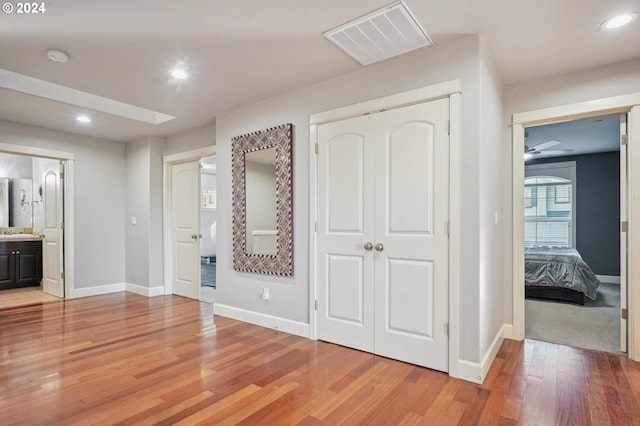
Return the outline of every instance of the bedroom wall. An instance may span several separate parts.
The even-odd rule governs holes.
[[[504,184],[503,189],[503,212],[505,233],[503,239],[503,245],[506,253],[512,253],[512,172],[511,168],[512,144],[511,128],[509,126],[513,114],[545,108],[587,101],[638,92],[640,87],[640,59],[607,66],[595,68],[574,73],[560,75],[547,78],[513,84],[504,87],[504,122],[503,141],[504,147],[502,172]],[[513,322],[512,311],[513,286],[511,261],[506,261],[504,267],[505,323],[509,324]]]
[[[620,276],[620,270],[620,195],[620,174],[619,151],[605,153],[571,156],[567,156],[528,161],[527,164],[546,164],[561,161],[576,161],[576,248],[586,262],[597,275]]]
[[[168,155],[185,152],[214,145],[216,144],[216,125],[214,123],[208,125],[171,136],[165,138],[164,145],[164,155]]]
[[[500,130],[501,104],[496,82],[492,73],[480,78],[480,68],[488,66],[480,61],[480,44],[478,36],[469,36],[409,53],[400,57],[362,68],[354,73],[220,114],[216,119],[219,200],[231,200],[231,137],[289,122],[294,124],[294,277],[286,278],[236,272],[232,267],[231,206],[220,203],[218,211],[218,284],[216,310],[224,307],[250,316],[276,319],[295,324],[300,329],[309,324],[309,175],[308,168],[310,147],[309,134],[309,115],[368,100],[459,78],[462,86],[461,108],[462,124],[460,161],[459,165],[461,185],[460,204],[460,249],[461,267],[459,271],[460,291],[460,317],[455,320],[460,329],[460,354],[462,359],[480,363],[486,346],[502,323],[502,291],[501,268],[497,266],[501,259],[501,234],[493,224],[494,211],[501,205],[500,159],[488,159],[486,164],[480,164],[481,126],[482,119],[493,120],[497,123],[482,136],[485,146],[500,146]],[[491,198],[481,206],[484,211],[482,221],[484,242],[480,242],[480,220],[477,214],[480,206],[479,182],[481,167],[488,183],[494,187],[486,192]],[[483,112],[480,101],[481,84],[491,97],[484,105],[491,109]],[[271,296],[268,305],[258,297],[264,287],[269,287]],[[483,278],[483,301],[479,302],[480,274]],[[492,316],[497,303],[497,320]],[[482,267],[479,252],[482,248]]]
[[[162,275],[162,258],[162,155],[164,142],[163,138],[147,137],[126,144],[126,212],[125,221],[126,237],[125,241],[126,261],[126,281],[128,285],[128,290],[144,294],[150,294],[148,288],[157,287],[156,293],[163,284]],[[136,217],[136,224],[132,223],[132,217]]]
[[[92,292],[94,288],[115,284],[121,287],[125,280],[125,229],[124,225],[125,211],[125,144],[118,142],[13,123],[0,121],[0,142],[4,143],[55,150],[73,153],[75,157],[75,281],[76,289],[85,289],[85,292]]]

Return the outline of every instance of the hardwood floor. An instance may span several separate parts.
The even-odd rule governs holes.
[[[4,425],[101,424],[272,424],[277,425],[302,424],[378,424],[509,425],[513,424],[576,425],[640,424],[640,365],[622,356],[533,341],[505,341],[483,386],[450,378],[445,374],[322,342],[317,342],[216,316],[217,333],[213,332],[212,305],[173,296],[148,298],[128,293],[0,310],[0,423]]]

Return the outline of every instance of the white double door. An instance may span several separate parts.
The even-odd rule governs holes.
[[[319,339],[443,371],[448,371],[448,289],[449,151],[448,121],[449,117],[449,99],[441,99],[425,103],[363,116],[318,126],[318,223],[317,246],[318,305],[317,330]]]

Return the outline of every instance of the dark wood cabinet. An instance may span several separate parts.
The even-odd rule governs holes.
[[[42,241],[0,241],[0,289],[14,288],[39,285],[42,278]]]

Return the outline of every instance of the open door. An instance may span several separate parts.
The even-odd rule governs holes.
[[[63,207],[62,172],[64,163],[60,163],[60,170],[51,170],[47,172],[44,179],[43,192],[44,226],[43,251],[43,291],[57,297],[64,298],[63,248]]]
[[[199,241],[200,237],[199,211],[200,203],[200,165],[197,161],[172,166],[171,180],[172,238],[173,263],[172,274],[172,285],[174,294],[194,299],[199,299],[200,281]]]
[[[627,131],[627,113],[620,114],[620,132],[621,136],[620,155],[620,219],[621,223],[620,232],[620,310],[620,350],[627,353],[627,320],[628,316],[627,289],[627,250],[628,210],[627,206],[628,196],[628,178],[627,147],[628,134]]]

